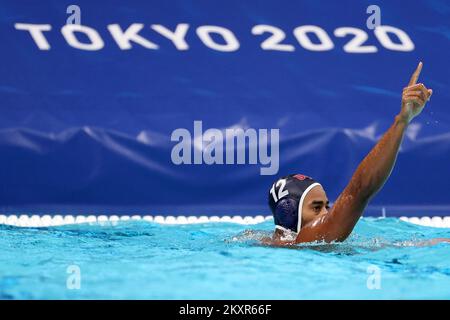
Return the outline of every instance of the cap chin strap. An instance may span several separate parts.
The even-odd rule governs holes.
[[[297,233],[299,233],[301,229],[302,223],[302,211],[304,199],[306,198],[306,196],[310,190],[317,186],[321,186],[321,184],[316,182],[306,188],[306,189],[303,193],[300,199],[298,209],[298,216]]]

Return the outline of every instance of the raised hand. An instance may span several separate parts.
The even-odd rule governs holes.
[[[402,106],[400,114],[401,119],[408,123],[415,117],[420,114],[424,107],[426,103],[430,98],[433,92],[431,89],[427,89],[423,83],[417,83],[417,81],[421,72],[423,65],[421,61],[413,74],[409,82],[408,86],[403,89],[402,100]]]

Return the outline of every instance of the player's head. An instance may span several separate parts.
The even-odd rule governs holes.
[[[298,233],[302,227],[312,221],[317,217],[328,213],[329,206],[329,201],[323,188],[320,184],[310,177],[299,174],[285,176],[279,179],[273,184],[269,192],[269,205],[273,214],[276,228],[284,231],[289,230]]]

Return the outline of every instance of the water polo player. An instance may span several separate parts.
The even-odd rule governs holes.
[[[330,210],[329,201],[323,188],[319,183],[310,177],[301,174],[285,176],[279,179],[272,185],[268,196],[276,227],[272,240],[273,244],[286,244],[319,241],[331,242],[344,240],[349,236],[371,199],[382,187],[392,171],[406,129],[413,118],[420,114],[432,94],[432,90],[427,88],[422,83],[416,84],[422,68],[421,61],[412,76],[408,85],[403,90],[401,105],[401,111],[396,115],[392,125],[369,153],[358,166],[347,186],[339,196]]]

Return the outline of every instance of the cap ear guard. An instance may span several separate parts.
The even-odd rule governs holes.
[[[279,200],[276,206],[274,214],[274,221],[277,228],[283,230],[287,229],[297,233],[298,219],[298,201],[288,197]]]

